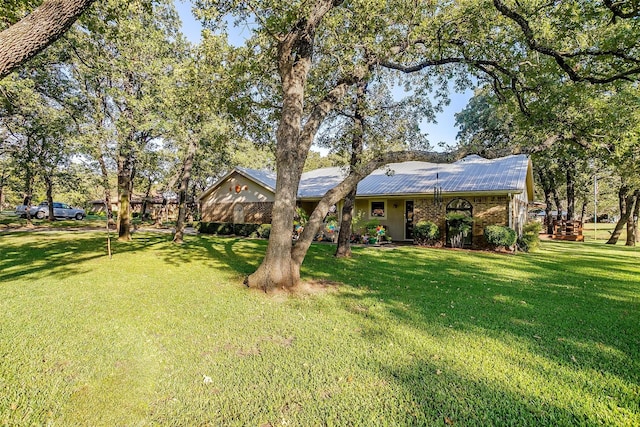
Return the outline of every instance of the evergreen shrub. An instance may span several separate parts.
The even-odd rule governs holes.
[[[492,248],[503,247],[510,248],[516,243],[517,237],[516,232],[512,229],[508,227],[504,226],[496,225],[489,225],[484,228],[484,235],[487,242]]]
[[[528,252],[536,250],[539,246],[540,241],[539,236],[542,229],[542,224],[536,221],[534,221],[526,224],[523,229],[523,234],[518,240],[518,247],[523,251]]]
[[[414,226],[413,230],[414,242],[419,245],[425,246],[427,245],[431,246],[439,239],[440,235],[440,231],[438,227],[434,222],[430,221],[423,220],[417,222]]]

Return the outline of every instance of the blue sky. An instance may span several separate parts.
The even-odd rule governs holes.
[[[453,92],[450,93],[450,104],[444,108],[442,112],[436,115],[437,124],[424,122],[420,124],[423,132],[427,133],[430,141],[433,146],[437,146],[438,142],[444,142],[450,145],[454,145],[458,128],[455,127],[455,119],[454,114],[463,109],[473,94],[471,89],[462,94]],[[175,0],[175,4],[182,22],[182,30],[185,35],[191,42],[196,43],[200,42],[201,23],[196,20],[191,12],[191,3],[188,1]],[[231,43],[241,43],[241,40],[233,40],[234,36],[230,35]],[[241,38],[242,34],[235,36]]]

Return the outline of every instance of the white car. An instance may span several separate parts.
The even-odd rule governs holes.
[[[84,209],[71,207],[67,204],[58,202],[54,202],[53,205],[54,216],[57,218],[73,218],[77,220],[81,220],[85,218],[86,214]],[[47,202],[43,202],[36,206],[32,206],[30,210],[29,209],[30,216],[38,219],[42,219],[49,216],[49,208]],[[16,208],[16,214],[22,217],[26,217],[26,206],[21,205]]]

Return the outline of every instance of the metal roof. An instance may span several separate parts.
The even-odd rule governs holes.
[[[420,194],[432,194],[436,185],[440,186],[443,193],[494,192],[521,192],[525,190],[530,158],[526,155],[514,155],[493,159],[486,159],[476,155],[471,155],[450,164],[438,164],[415,161],[389,164],[373,172],[359,183],[357,189],[357,196],[386,196]],[[346,175],[346,168],[330,167],[303,173],[299,186],[298,197],[304,199],[321,198],[326,192],[340,183]],[[273,191],[276,186],[276,174],[272,172],[237,167],[238,171],[249,178],[260,183]]]
[[[450,164],[438,164],[414,161],[390,164],[373,172],[359,183],[357,189],[357,196],[384,196],[433,193],[434,187],[439,184],[443,193],[509,191],[519,192],[525,190],[529,161],[528,155],[515,155],[494,159],[485,159],[476,155],[471,155]],[[299,198],[314,198],[321,197],[345,177],[345,171],[340,168],[323,168],[303,174],[298,193]]]
[[[241,167],[234,168],[247,177],[261,184],[271,191],[275,192],[276,184],[276,173],[274,172],[262,170],[257,170]]]

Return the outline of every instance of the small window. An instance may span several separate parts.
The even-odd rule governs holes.
[[[385,201],[371,201],[370,204],[370,218],[385,219],[386,219],[386,210]]]

